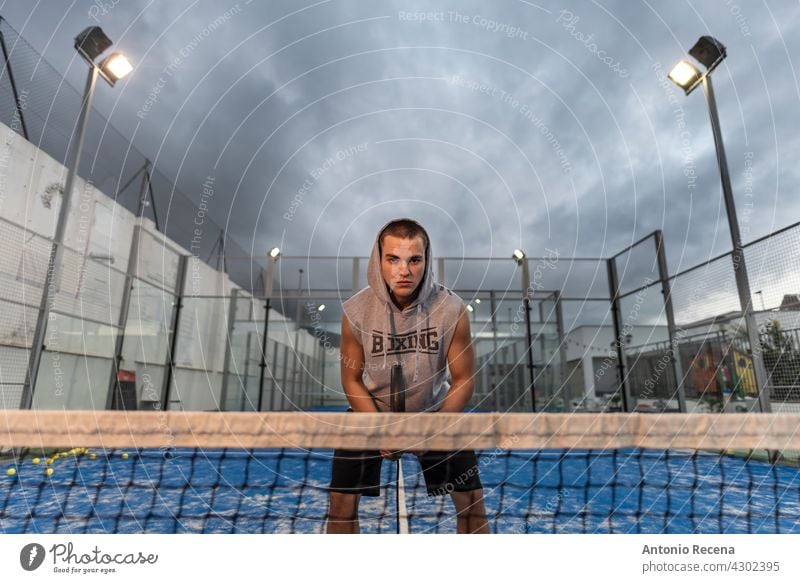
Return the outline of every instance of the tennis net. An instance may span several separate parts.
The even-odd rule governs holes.
[[[324,533],[333,450],[476,451],[490,531],[501,533],[800,533],[800,469],[786,457],[776,459],[774,452],[800,451],[800,414],[669,414],[433,414],[86,412],[0,410],[0,533]],[[408,453],[402,457],[402,484],[397,484],[395,464],[383,463],[379,497],[362,497],[360,512],[361,532],[396,533],[398,515],[405,519],[410,533],[456,532],[456,513],[448,496],[428,496],[416,454]],[[465,476],[450,475],[447,484],[459,485]],[[402,513],[394,505],[402,499]]]

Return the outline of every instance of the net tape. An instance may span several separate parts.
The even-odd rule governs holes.
[[[716,450],[734,448],[781,450],[800,449],[800,414],[673,414],[665,415],[619,414],[470,414],[438,413],[432,414],[294,413],[122,412],[79,412],[2,410],[0,414],[0,448],[41,447],[190,447],[275,448],[408,449],[451,450],[467,448],[478,449],[635,448],[662,449],[666,447]]]

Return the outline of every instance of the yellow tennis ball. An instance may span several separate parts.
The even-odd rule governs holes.
[[[40,461],[40,459],[38,458],[33,458],[32,463],[35,465],[39,465]]]
[[[46,461],[46,465],[52,465],[54,461],[54,459],[52,458],[48,458]]]
[[[14,468],[10,468],[6,471],[6,475],[9,476],[14,476],[16,473],[16,469]]]
[[[129,454],[127,453],[122,453],[122,459],[127,459],[129,458]]]
[[[51,468],[47,468],[45,471],[45,473],[47,476],[51,476],[54,472],[55,471]]]
[[[96,459],[96,454],[92,453],[89,456],[89,458],[92,460]]]

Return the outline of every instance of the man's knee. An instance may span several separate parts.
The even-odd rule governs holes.
[[[474,490],[457,492],[452,492],[451,496],[459,514],[467,514],[467,515],[483,511],[483,493],[482,489],[478,489]]]
[[[353,494],[331,491],[329,494],[329,518],[336,520],[352,520],[356,518],[358,511],[358,507],[360,496],[359,494]]]

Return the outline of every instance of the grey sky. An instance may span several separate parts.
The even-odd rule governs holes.
[[[203,180],[212,173],[217,181],[210,214],[244,247],[259,255],[277,243],[289,255],[367,255],[377,226],[392,216],[410,215],[430,229],[436,253],[449,256],[507,256],[517,246],[536,256],[556,248],[561,255],[608,256],[655,229],[663,228],[672,273],[731,248],[705,101],[700,90],[687,97],[663,78],[702,34],[711,34],[728,46],[728,59],[713,75],[743,234],[746,242],[800,219],[798,152],[800,148],[798,127],[800,39],[796,35],[800,5],[796,2],[461,2],[266,2],[24,1],[3,2],[0,13],[76,87],[82,87],[85,67],[72,50],[72,38],[85,26],[98,23],[135,64],[135,72],[113,90],[104,85],[97,91],[96,106],[187,193],[199,197]]]

